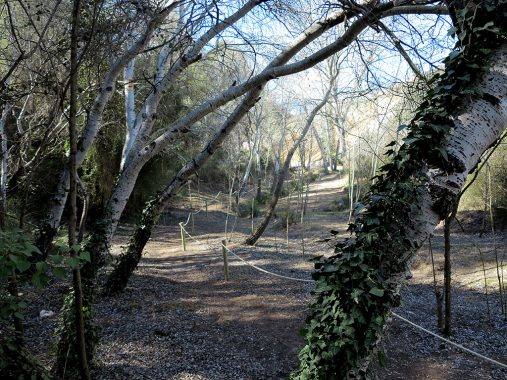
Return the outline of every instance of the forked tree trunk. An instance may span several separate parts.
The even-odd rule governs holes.
[[[94,140],[102,125],[102,117],[106,106],[114,94],[118,76],[127,64],[139,54],[148,44],[156,28],[165,20],[169,13],[179,5],[180,1],[174,1],[150,20],[146,26],[144,31],[128,49],[113,62],[110,68],[100,83],[99,91],[94,100],[87,118],[86,123],[78,143],[78,147],[76,155],[76,164],[78,168],[82,165]],[[70,180],[68,168],[66,166],[62,171],[56,188],[50,202],[50,206],[49,215],[39,229],[36,245],[42,253],[42,259],[46,256],[49,249],[60,225],[62,215],[66,204]]]
[[[151,236],[152,230],[159,218],[162,212],[179,190],[186,184],[188,180],[198,169],[204,165],[213,154],[221,145],[223,141],[231,131],[256,103],[263,88],[262,85],[255,90],[249,93],[236,108],[212,139],[201,152],[185,165],[165,188],[151,200],[147,204],[133,234],[128,247],[126,251],[120,256],[116,266],[108,278],[103,292],[107,295],[115,294],[122,291],[128,283],[128,280],[138,264],[145,246]]]
[[[352,228],[355,238],[336,246],[336,256],[321,259],[316,265],[316,299],[312,304],[306,332],[306,345],[300,353],[300,369],[294,378],[344,378],[358,371],[370,357],[388,319],[391,307],[399,304],[398,285],[404,271],[404,266],[439,222],[450,214],[469,173],[475,169],[481,156],[501,135],[507,125],[507,51],[504,9],[499,2],[490,1],[486,3],[467,3],[466,20],[455,24],[460,34],[464,25],[461,50],[448,58],[447,69],[421,106],[409,128],[409,134],[399,151],[391,153],[394,161],[384,166]],[[501,28],[500,35],[491,29],[490,21]],[[462,96],[468,91],[472,91],[472,96]]]
[[[312,110],[300,135],[293,145],[287,153],[284,163],[277,176],[271,198],[268,210],[263,219],[254,232],[243,242],[248,245],[254,245],[264,232],[268,225],[273,215],[279,198],[283,188],[284,181],[289,171],[291,161],[294,154],[304,139],[312,124],[317,114],[320,110],[327,102],[330,96],[336,77],[336,76],[331,80],[331,84],[324,97],[320,103]]]

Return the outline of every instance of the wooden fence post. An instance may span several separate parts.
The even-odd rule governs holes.
[[[228,281],[229,279],[228,260],[227,255],[226,244],[226,240],[222,240],[222,250],[224,266],[224,273],[225,281]]]
[[[181,221],[179,224],[180,225],[180,229],[181,241],[183,251],[186,251],[186,241],[184,229],[183,224]]]

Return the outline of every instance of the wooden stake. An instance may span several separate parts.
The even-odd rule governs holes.
[[[224,275],[225,281],[228,281],[229,279],[228,260],[226,246],[226,239],[222,240],[222,250],[224,266]]]
[[[255,198],[252,198],[251,207],[251,232],[253,235],[254,231],[254,206]]]
[[[181,221],[179,224],[180,225],[180,229],[181,241],[183,251],[186,251],[186,241],[184,229],[183,224]]]
[[[438,286],[437,282],[435,265],[433,251],[432,246],[431,235],[429,235],[428,241],[429,247],[429,251],[431,259],[432,264],[433,280],[434,290],[436,301],[437,329],[443,329],[444,325],[443,321],[442,308],[442,295]]]

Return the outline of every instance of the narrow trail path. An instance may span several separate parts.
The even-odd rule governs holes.
[[[189,240],[186,251],[182,251],[178,222],[187,220],[189,209],[174,209],[157,229],[126,291],[121,296],[100,299],[95,310],[96,318],[101,328],[101,341],[97,355],[96,379],[285,379],[297,365],[297,354],[303,343],[298,331],[304,324],[313,284],[286,280],[261,273],[237,260],[230,259],[230,281],[224,281],[220,242],[223,238],[226,214],[221,207],[209,206],[209,213],[201,212],[186,227],[197,241]],[[335,176],[328,176],[312,184],[309,193],[308,213],[303,226],[299,224],[290,227],[288,248],[285,229],[270,227],[255,247],[238,246],[251,230],[251,219],[238,218],[233,234],[229,232],[230,244],[241,257],[262,268],[291,277],[310,278],[313,265],[308,260],[315,255],[332,253],[331,243],[322,242],[331,229],[338,230],[341,237],[346,236],[348,213],[332,211],[337,199],[343,196],[344,181]],[[453,234],[453,310],[454,327],[453,340],[500,361],[507,362],[507,325],[501,314],[494,270],[488,272],[489,297],[485,297],[481,266],[474,244],[478,244],[484,252],[486,268],[495,267],[493,249],[505,256],[505,235],[479,238],[475,235]],[[387,357],[387,365],[384,369],[374,363],[373,372],[379,379],[506,379],[507,373],[453,348],[443,346],[433,338],[417,331],[397,320],[392,320],[382,343]],[[427,250],[423,248],[414,263],[413,277],[403,291],[403,304],[396,312],[433,331],[436,325],[431,263]],[[56,316],[42,321],[35,316],[29,326],[29,339],[43,362],[47,356],[47,342],[56,323]],[[437,269],[442,267],[443,238],[437,234],[433,243]],[[127,242],[130,229],[121,229],[116,239],[115,252]],[[60,310],[54,300],[42,300],[45,309]],[[229,216],[229,230],[234,224],[234,217]],[[280,208],[286,206],[288,199],[281,199]],[[491,310],[491,321],[487,316],[487,302]],[[305,256],[301,255],[304,236]]]

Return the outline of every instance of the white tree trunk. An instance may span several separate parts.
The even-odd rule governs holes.
[[[497,106],[484,99],[475,100],[469,103],[462,114],[455,118],[453,131],[444,147],[449,157],[453,157],[462,165],[461,170],[446,174],[439,170],[431,170],[427,172],[431,180],[420,202],[422,213],[414,217],[413,240],[417,245],[421,244],[443,218],[439,211],[434,207],[442,190],[457,197],[465,184],[468,174],[476,167],[483,152],[495,143],[507,127],[507,45],[504,45],[492,58],[492,64],[488,72],[477,85],[480,90],[493,96],[498,100]]]
[[[251,171],[254,158],[256,156],[259,149],[260,137],[260,131],[261,129],[259,124],[257,124],[254,139],[253,145],[251,147],[250,151],[249,158],[244,174],[240,183],[238,187],[238,191],[237,198],[240,198],[244,190],[250,176]]]
[[[319,135],[319,134],[316,129],[317,128],[313,128],[313,134],[319,148],[319,150],[321,154],[323,170],[326,175],[329,171],[329,163],[325,148],[324,143]]]
[[[106,239],[105,243],[108,248],[111,240],[116,231],[120,218],[131,194],[135,186],[137,178],[143,166],[135,165],[129,165],[124,168],[113,190],[108,202],[106,234]]]
[[[158,13],[147,25],[144,31],[131,47],[120,56],[116,60],[111,66],[100,85],[99,92],[95,98],[90,111],[84,128],[78,144],[78,148],[76,158],[76,164],[78,168],[81,166],[101,126],[103,111],[114,93],[118,76],[127,64],[135,58],[139,53],[143,51],[148,44],[156,28],[165,20],[169,13],[179,5],[180,1],[174,1],[161,12]],[[46,227],[55,230],[59,227],[67,197],[69,185],[69,176],[67,168],[62,170],[55,193],[52,197],[50,211],[46,223]]]
[[[126,157],[128,156],[137,135],[136,123],[135,102],[134,69],[135,71],[135,57],[124,67],[124,85],[125,107],[126,131],[126,135],[122,153],[122,156],[120,166],[120,170],[122,170],[125,164]]]

